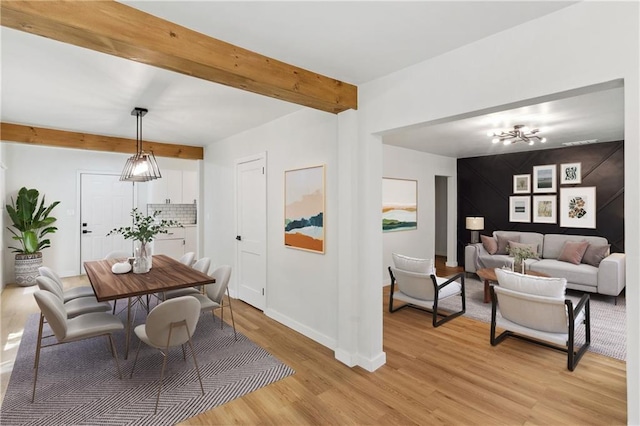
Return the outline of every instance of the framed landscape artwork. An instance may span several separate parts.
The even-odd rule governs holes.
[[[560,227],[583,228],[596,228],[596,187],[572,187],[570,188],[560,188]]]
[[[560,169],[560,184],[581,184],[581,163],[569,163],[567,164],[561,164]]]
[[[556,164],[552,165],[533,166],[533,193],[556,193]]]
[[[513,175],[513,194],[527,194],[531,192],[531,174],[523,174],[521,175]]]
[[[412,230],[417,229],[417,180],[412,180],[389,178],[383,178],[382,183],[382,228],[383,232],[390,232]]]
[[[557,223],[556,206],[556,195],[547,195],[545,196],[533,196],[533,206],[532,210],[534,223],[546,223],[553,224]]]
[[[520,222],[527,223],[531,222],[530,205],[530,196],[509,196],[509,222]]]
[[[285,171],[285,205],[284,236],[285,246],[324,254],[325,220],[324,216],[325,206],[325,170],[324,165]]]

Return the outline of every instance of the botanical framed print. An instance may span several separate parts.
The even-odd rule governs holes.
[[[412,180],[392,178],[383,178],[382,183],[382,232],[388,232],[412,230],[417,229],[417,180]]]
[[[531,221],[530,206],[531,196],[509,196],[509,222],[521,222],[528,223]]]
[[[560,169],[560,184],[581,184],[581,163],[577,163],[573,163],[561,164]]]
[[[560,188],[560,227],[583,228],[596,228],[596,187],[570,187],[568,188]]]
[[[533,166],[533,193],[555,193],[557,185],[556,184],[556,164],[551,165]]]
[[[543,196],[533,196],[533,206],[532,210],[533,220],[534,223],[546,223],[553,224],[557,223],[557,218],[556,195],[545,195]]]
[[[285,205],[284,236],[285,246],[324,254],[325,220],[324,216],[325,206],[325,165],[311,167],[285,171]]]
[[[531,174],[522,174],[520,175],[513,175],[513,194],[527,194],[531,192]]]

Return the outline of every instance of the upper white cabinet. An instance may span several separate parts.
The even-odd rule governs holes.
[[[187,171],[165,169],[161,170],[162,178],[149,182],[148,189],[148,204],[192,204],[197,198],[198,191],[197,182],[197,172],[193,171]]]

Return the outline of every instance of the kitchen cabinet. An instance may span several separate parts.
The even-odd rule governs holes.
[[[198,189],[197,178],[197,172],[193,171],[183,171],[179,170],[161,169],[162,178],[149,182],[148,189],[148,204],[193,204],[194,200],[197,200]]]
[[[196,258],[198,258],[197,243],[197,226],[185,226],[185,240],[184,253],[191,252],[196,253]]]
[[[159,234],[155,237],[154,241],[153,254],[157,255],[162,254],[167,255],[175,259],[179,259],[185,252],[185,228],[169,228],[168,233],[166,234]]]

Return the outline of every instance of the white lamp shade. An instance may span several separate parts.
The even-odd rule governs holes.
[[[467,217],[466,220],[466,229],[469,230],[483,230],[484,228],[484,217]]]

